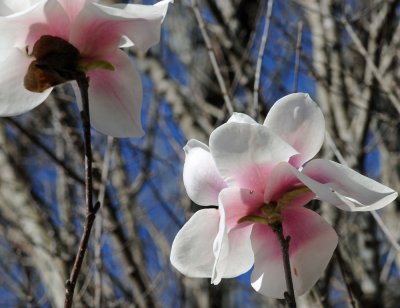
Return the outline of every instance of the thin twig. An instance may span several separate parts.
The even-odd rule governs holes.
[[[371,214],[379,226],[381,230],[385,235],[395,250],[399,253],[400,251],[400,245],[390,232],[386,225],[384,223],[379,215],[376,211],[370,211]]]
[[[79,247],[71,273],[70,277],[66,282],[65,298],[64,307],[68,308],[72,307],[74,291],[88,245],[91,231],[96,215],[96,213],[100,207],[100,203],[93,204],[92,164],[91,136],[90,129],[89,105],[88,96],[88,89],[89,85],[87,77],[82,73],[77,73],[77,77],[76,80],[78,84],[82,100],[82,106],[81,117],[83,126],[84,136],[85,164],[85,189],[87,214],[84,226],[84,231],[82,235]]]
[[[299,21],[298,25],[298,29],[296,47],[295,64],[294,77],[294,81],[293,92],[297,92],[298,90],[298,81],[300,62],[300,55],[302,47],[301,47],[303,27],[303,22],[301,21]]]
[[[339,248],[335,249],[335,254],[336,260],[344,282],[346,287],[347,292],[349,296],[350,303],[353,308],[356,308],[356,303],[353,294],[351,286],[351,284],[348,280],[349,276],[353,274],[348,272],[347,266],[344,261]]]
[[[258,101],[259,88],[261,71],[265,48],[268,37],[270,23],[272,11],[273,4],[273,0],[269,0],[268,3],[265,15],[265,21],[263,33],[260,44],[257,59],[255,75],[255,79],[253,89],[253,115],[252,113],[253,118],[256,118],[259,110]]]
[[[40,149],[44,152],[59,166],[66,172],[66,174],[70,176],[70,177],[78,182],[83,184],[84,182],[83,178],[78,175],[75,171],[66,165],[66,163],[55,154],[46,146],[41,142],[39,138],[32,134],[13,118],[5,118],[5,120],[16,128],[28,138],[30,142],[31,142]]]
[[[102,297],[102,270],[103,266],[102,261],[102,253],[101,255],[103,224],[103,218],[100,212],[95,224],[95,246],[94,253],[95,265],[94,282],[95,286],[94,293],[94,307],[101,307]],[[98,200],[100,204],[104,204],[104,201],[109,170],[112,153],[114,137],[109,136],[107,140],[107,146],[106,151],[104,155],[103,166],[101,174],[101,184],[99,190],[98,196]]]
[[[278,222],[270,226],[276,234],[280,243],[283,259],[283,264],[285,273],[286,287],[287,291],[284,293],[284,297],[287,304],[289,308],[297,308],[294,292],[293,282],[292,278],[290,262],[289,253],[289,248],[290,236],[285,237],[283,233],[282,223]]]
[[[342,21],[345,27],[345,28],[360,54],[363,56],[368,66],[370,66],[371,71],[381,87],[386,93],[393,106],[394,106],[398,113],[400,113],[400,100],[391,92],[389,85],[385,81],[383,76],[379,69],[375,64],[373,60],[359,38],[346,18],[343,18]]]
[[[234,111],[233,105],[228,93],[227,89],[216,58],[214,50],[212,46],[210,38],[207,32],[204,20],[201,14],[196,0],[192,0],[191,7],[193,11],[198,24],[205,43],[212,66],[218,82],[220,88],[227,108],[229,113],[232,114]]]

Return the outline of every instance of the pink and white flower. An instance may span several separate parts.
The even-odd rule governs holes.
[[[295,294],[300,295],[309,290],[320,277],[328,264],[337,245],[338,239],[336,231],[319,215],[303,206],[315,198],[329,203],[343,210],[352,211],[367,211],[379,209],[387,205],[397,197],[397,192],[344,166],[329,160],[317,159],[311,160],[321,148],[325,132],[324,118],[320,110],[307,94],[295,93],[284,97],[274,104],[262,126],[244,114],[235,113],[228,122],[217,128],[210,136],[209,147],[196,140],[190,140],[185,147],[186,157],[183,174],[184,183],[189,197],[200,206],[217,205],[219,209],[209,208],[197,211],[178,233],[172,245],[171,262],[183,274],[192,277],[211,277],[212,283],[218,284],[222,278],[235,277],[249,271],[254,264],[251,279],[253,288],[264,295],[282,299],[286,289],[285,278],[280,244],[271,227],[276,222],[282,222],[284,236],[291,236],[289,252]]]
[[[81,63],[86,65],[106,63],[106,69],[100,65],[87,71],[90,81],[89,92],[91,124],[99,131],[115,137],[137,137],[143,135],[140,116],[141,111],[142,89],[140,75],[128,55],[118,48],[133,46],[144,52],[159,41],[161,24],[165,16],[169,3],[173,0],[163,0],[152,6],[128,4],[118,4],[111,6],[100,5],[93,0],[27,0],[21,1],[1,0],[0,5],[0,64],[0,116],[13,116],[29,111],[44,101],[51,92],[52,87],[40,93],[29,92],[24,86],[24,77],[33,58],[29,56],[35,44],[44,34],[60,38],[71,44],[79,51]]]

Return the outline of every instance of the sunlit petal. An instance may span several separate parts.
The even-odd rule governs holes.
[[[273,131],[300,153],[292,158],[290,162],[296,167],[298,167],[315,156],[321,148],[325,134],[325,121],[322,113],[320,109],[307,93],[293,93],[282,98],[277,101],[270,110],[265,120],[264,125]]]
[[[28,111],[34,108],[45,100],[51,91],[51,88],[41,93],[34,93],[26,90],[23,84],[24,77],[27,71],[28,67],[32,60],[31,58],[27,57],[26,53],[15,48],[6,60],[0,62],[0,116],[11,116],[20,114]]]
[[[299,179],[316,193],[318,199],[325,201],[334,205],[341,209],[351,211],[368,211],[380,209],[388,204],[398,197],[398,193],[390,188],[375,181],[343,165],[331,161],[320,159],[314,159],[305,166]]]
[[[274,166],[280,161],[286,161],[293,155],[297,153],[293,148],[265,126],[257,124],[239,123],[232,122],[224,124],[215,130],[210,137],[210,150],[219,171],[223,178],[228,184],[262,192],[264,189],[267,177]]]
[[[226,223],[226,213],[224,207],[220,205],[219,210],[220,217],[218,234],[214,241],[213,248],[215,259],[211,280],[213,284],[219,284],[222,278],[232,278],[247,272],[253,264],[254,260],[250,238],[251,231],[253,226],[251,225],[244,225],[232,230],[228,231],[228,227]]]
[[[230,118],[228,119],[227,123],[233,122],[240,123],[257,124],[257,123],[254,119],[247,115],[243,113],[240,113],[234,112]]]
[[[186,190],[190,198],[196,203],[200,205],[218,205],[218,195],[221,190],[227,186],[219,174],[214,161],[206,145],[196,140],[191,139],[184,148],[186,156],[183,172],[183,179]]]
[[[177,234],[172,245],[170,259],[173,266],[183,274],[190,277],[211,277],[215,259],[213,252],[213,241],[218,233],[219,223],[219,214],[217,209],[205,209],[196,212]]]
[[[145,5],[136,5],[130,4],[124,5],[104,6],[96,3],[88,5],[80,13],[77,17],[73,26],[71,37],[71,43],[79,49],[83,55],[98,57],[103,56],[108,54],[118,47],[123,37],[127,38],[138,48],[144,51],[159,41],[161,24],[165,16],[170,1],[165,0],[153,6]],[[130,45],[125,42],[125,46]]]
[[[286,208],[283,214],[283,232],[285,236],[290,236],[289,248],[289,252],[294,289],[296,295],[301,295],[310,289],[322,275],[332,256],[338,241],[336,233],[330,225],[320,216],[314,212],[305,208],[299,207]],[[276,235],[269,226],[257,224],[253,228],[253,232],[251,237],[255,259],[255,263],[252,275],[252,286],[259,292],[264,295],[275,298],[283,298],[284,292],[287,291],[280,244]]]

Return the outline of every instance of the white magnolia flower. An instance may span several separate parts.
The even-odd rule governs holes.
[[[0,116],[9,116],[16,115],[29,111],[44,101],[51,91],[53,86],[69,80],[65,72],[73,64],[85,71],[90,80],[89,90],[90,116],[93,126],[101,132],[117,137],[135,137],[143,135],[140,116],[141,111],[142,89],[140,75],[126,53],[118,48],[123,47],[134,46],[144,51],[159,41],[161,24],[165,16],[170,0],[164,0],[152,6],[128,4],[118,4],[111,6],[101,5],[92,0],[1,0],[0,5],[0,69]],[[35,52],[34,47],[40,40],[41,46]]]
[[[196,140],[190,140],[185,148],[186,156],[183,179],[189,197],[200,206],[217,205],[219,209],[209,208],[197,211],[178,233],[172,245],[171,262],[182,273],[191,277],[210,277],[215,285],[223,278],[235,277],[248,271],[254,265],[251,277],[253,288],[264,295],[282,299],[286,289],[285,278],[280,244],[271,226],[278,222],[282,223],[284,236],[290,236],[289,253],[295,294],[300,295],[309,290],[320,277],[328,264],[337,245],[338,239],[334,229],[318,214],[303,206],[315,198],[329,203],[343,210],[352,211],[367,211],[380,209],[398,197],[395,191],[344,166],[329,160],[317,159],[311,160],[320,149],[324,139],[325,129],[324,117],[318,107],[307,94],[295,93],[280,99],[271,109],[263,125],[258,124],[245,114],[234,114],[229,121],[216,129],[210,136],[209,147]]]

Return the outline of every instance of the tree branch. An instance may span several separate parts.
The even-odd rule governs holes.
[[[82,73],[78,72],[76,80],[77,81],[82,99],[82,106],[81,117],[83,126],[84,136],[85,162],[85,189],[87,213],[83,233],[70,277],[66,283],[64,308],[72,308],[74,291],[88,245],[91,231],[97,212],[100,207],[100,203],[93,204],[92,154],[91,145],[90,120],[89,111],[88,88],[89,87],[88,78]]]

